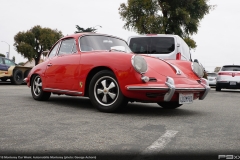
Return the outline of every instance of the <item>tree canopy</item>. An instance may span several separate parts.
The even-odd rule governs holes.
[[[78,25],[76,25],[77,31],[74,32],[76,33],[89,32],[97,33],[95,32],[97,31],[96,27],[99,26],[99,25],[98,25],[94,27],[89,27],[85,29],[81,27]],[[100,26],[100,27],[101,27],[102,26]]]
[[[34,58],[36,66],[39,62],[41,55],[42,52],[46,50],[49,50],[54,43],[62,37],[63,37],[62,32],[57,30],[58,29],[53,30],[49,28],[43,28],[39,25],[38,25],[36,26],[35,26],[25,32],[18,32],[14,37],[14,41],[15,50],[26,58],[30,61],[31,60]]]
[[[215,7],[207,4],[208,0],[147,0],[128,0],[126,5],[125,3],[120,4],[119,11],[120,16],[123,21],[125,21],[124,28],[129,30],[133,30],[140,34],[174,34],[178,35],[184,39],[190,48],[196,48],[196,43],[190,36],[197,33],[198,31],[199,24],[201,20],[208,12]]]
[[[0,57],[5,57],[5,55],[1,53],[0,52]]]

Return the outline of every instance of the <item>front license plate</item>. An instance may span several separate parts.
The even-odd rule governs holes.
[[[180,93],[179,96],[179,104],[186,104],[193,103],[193,94],[184,94]]]
[[[230,82],[230,85],[236,85],[236,82]]]

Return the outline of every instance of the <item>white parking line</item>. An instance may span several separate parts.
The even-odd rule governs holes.
[[[159,139],[154,142],[141,153],[144,154],[151,154],[157,152],[158,152],[164,149],[167,144],[171,141],[171,139],[175,137],[175,136],[178,132],[179,131],[167,130],[165,134],[160,137]]]
[[[175,137],[175,136],[178,132],[179,131],[170,130],[166,130],[166,132],[158,139],[154,142],[141,153],[140,155],[133,159],[135,160],[139,160],[143,158],[142,156],[147,155],[151,155],[157,153],[158,153],[165,148],[167,144],[171,142],[171,139]]]

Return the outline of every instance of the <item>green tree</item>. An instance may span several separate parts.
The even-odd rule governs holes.
[[[149,34],[153,33],[162,34],[174,34],[178,35],[184,39],[190,48],[196,48],[196,43],[190,36],[197,33],[200,21],[208,12],[215,7],[207,4],[208,0],[128,0],[126,5],[125,3],[120,4],[119,11],[121,19],[126,22],[123,27],[128,30],[133,30],[140,34]]]
[[[0,57],[5,57],[5,55],[1,53],[0,52]]]
[[[39,25],[38,25],[36,26],[35,26],[25,32],[18,32],[14,37],[14,41],[15,41],[14,45],[17,52],[18,52],[30,61],[30,59],[31,61],[34,57],[35,63],[36,66],[39,62],[41,55],[42,52],[48,49],[50,49],[53,44],[62,37],[63,37],[62,32],[57,30],[58,29],[53,30],[49,28],[43,28]]]
[[[76,25],[77,31],[74,32],[76,33],[89,32],[91,32],[96,33],[97,29],[96,28],[97,26],[102,27],[98,25],[94,27],[90,27],[85,29],[81,27],[78,25]]]

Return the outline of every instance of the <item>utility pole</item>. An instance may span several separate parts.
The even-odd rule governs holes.
[[[3,41],[0,42],[6,42],[4,43],[8,44],[9,48],[7,56],[8,60],[10,56],[10,46],[7,42]]]

